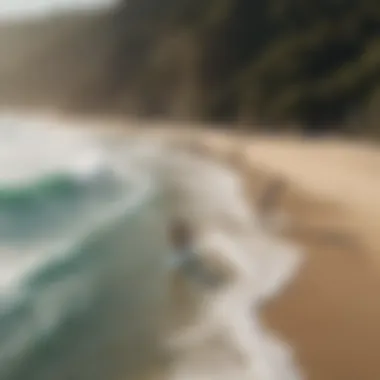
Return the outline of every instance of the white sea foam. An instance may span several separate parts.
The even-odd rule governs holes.
[[[95,145],[89,142],[87,136],[71,130],[49,128],[42,123],[38,124],[34,121],[6,117],[0,119],[0,186],[22,186],[31,182],[52,174],[70,174],[79,178],[90,176],[98,171],[106,165],[106,159],[105,152]]]
[[[144,171],[161,183],[168,199],[167,210],[169,217],[179,216],[187,221],[196,233],[196,246],[206,262],[219,269],[223,268],[231,274],[229,284],[218,291],[197,287],[200,309],[191,325],[170,332],[162,343],[177,353],[167,376],[167,380],[298,380],[302,378],[290,347],[266,328],[259,319],[258,312],[263,302],[282,291],[294,276],[302,260],[297,248],[264,230],[256,214],[249,208],[243,195],[243,184],[238,174],[227,168],[180,150],[174,150],[160,138],[130,140],[118,161],[134,168],[135,172]]]
[[[199,291],[200,307],[197,317],[191,325],[174,332],[169,339],[169,346],[178,352],[169,376],[170,380],[204,379],[227,380],[241,379],[270,380],[300,380],[301,376],[292,356],[291,349],[262,325],[258,316],[259,308],[265,300],[282,290],[293,277],[300,263],[300,257],[296,248],[270,235],[261,228],[255,215],[250,212],[242,194],[242,185],[237,174],[217,165],[186,154],[168,157],[164,170],[166,186],[173,196],[171,214],[183,217],[196,232],[196,243],[200,254],[212,265],[226,268],[233,274],[229,278],[229,283],[218,291],[203,289]]]

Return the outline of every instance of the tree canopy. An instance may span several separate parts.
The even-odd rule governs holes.
[[[236,121],[253,126],[284,128],[297,126],[310,131],[326,128],[339,128],[343,131],[371,135],[380,135],[380,8],[380,0],[125,0],[109,14],[87,23],[86,31],[77,31],[80,38],[72,36],[55,43],[55,52],[65,49],[65,57],[72,56],[68,77],[77,71],[75,91],[69,98],[69,106],[108,111],[114,109],[141,116],[185,118],[212,121]],[[60,60],[58,66],[63,77],[65,60]],[[47,53],[50,61],[63,55]]]

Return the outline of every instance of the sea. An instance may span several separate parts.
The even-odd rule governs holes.
[[[147,367],[162,359],[157,346],[167,287],[167,257],[170,250],[165,229],[165,216],[162,210],[162,199],[157,181],[136,166],[128,155],[134,148],[134,143],[115,146],[91,133],[55,126],[50,122],[1,114],[0,119],[0,380],[60,380],[135,379]]]

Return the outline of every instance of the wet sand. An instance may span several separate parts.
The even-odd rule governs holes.
[[[290,185],[290,191],[284,196],[281,207],[294,217],[295,228],[287,233],[288,237],[302,246],[305,252],[306,261],[298,276],[280,297],[269,302],[262,314],[268,326],[273,329],[289,344],[293,347],[307,379],[314,380],[380,380],[380,295],[380,236],[377,227],[380,220],[379,151],[362,150],[357,147],[332,146],[308,148],[305,143],[266,143],[262,145],[253,143],[249,164],[250,175],[255,184],[251,189],[253,196],[257,195],[261,185],[273,175],[281,175]]]

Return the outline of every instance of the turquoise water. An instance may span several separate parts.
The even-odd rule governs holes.
[[[147,176],[121,172],[122,165],[113,165],[108,153],[99,142],[95,143],[86,137],[72,132],[58,131],[23,121],[2,118],[0,125],[0,380],[132,379],[158,359],[159,353],[157,346],[165,302],[166,288],[165,256],[168,252],[159,192]]]

